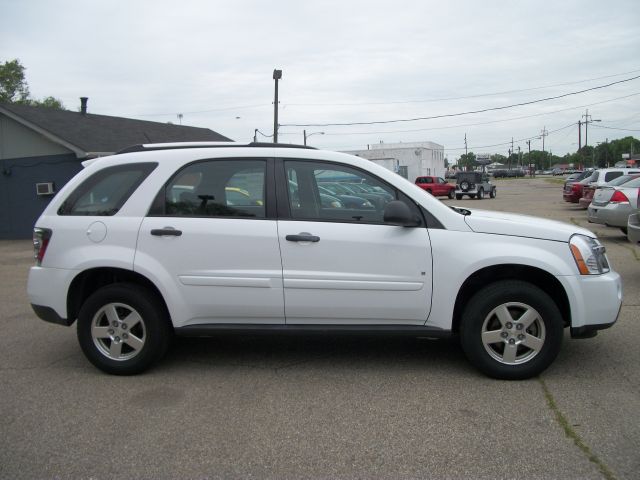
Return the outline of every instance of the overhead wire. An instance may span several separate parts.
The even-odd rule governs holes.
[[[640,75],[602,85],[596,86],[581,90],[530,101],[495,107],[491,107],[463,112],[411,118],[373,121],[359,122],[320,123],[300,123],[282,124],[279,126],[288,127],[316,127],[339,126],[368,125],[383,124],[402,123],[433,119],[453,117],[503,110],[520,106],[524,106],[567,97],[601,89],[638,79]]]
[[[613,98],[598,102],[571,107],[545,112],[534,114],[489,121],[446,126],[422,128],[418,129],[393,130],[381,131],[359,132],[325,132],[324,136],[339,136],[379,134],[408,133],[448,129],[487,125],[543,116],[573,110],[584,108],[607,103],[640,95],[640,91],[632,94]],[[293,132],[279,132],[279,135],[299,135],[299,133]]]
[[[447,101],[477,98],[525,92],[539,90],[561,86],[573,85],[593,81],[640,72],[640,69],[635,70],[583,80],[553,84],[542,86],[496,92],[462,96],[454,97],[448,97],[431,99],[411,100],[380,102],[357,102],[335,103],[287,103],[283,106],[358,106],[381,105],[393,105],[419,103],[431,103],[443,101]]]

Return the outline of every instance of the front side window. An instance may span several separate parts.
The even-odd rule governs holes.
[[[83,181],[65,200],[58,210],[58,215],[83,216],[111,216],[116,214],[132,194],[149,174],[156,168],[157,163],[136,163],[138,164],[119,165],[105,168],[93,174]]]
[[[288,185],[290,215],[293,219],[365,223],[383,223],[385,205],[400,197],[403,201],[408,202],[413,210],[420,214],[415,204],[392,187],[373,176],[360,170],[345,166],[322,162],[296,161],[285,161],[285,168]]]
[[[192,217],[226,217],[265,218],[265,182],[266,162],[262,160],[212,160],[193,163],[179,171],[160,193],[150,213],[155,216]]]

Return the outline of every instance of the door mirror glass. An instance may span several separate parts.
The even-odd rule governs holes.
[[[406,204],[401,201],[395,200],[390,202],[385,206],[384,213],[384,222],[388,224],[406,227],[419,226],[421,221],[414,215]]]

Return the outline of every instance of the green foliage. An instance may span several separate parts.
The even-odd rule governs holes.
[[[64,110],[64,106],[60,100],[50,96],[40,100],[32,100],[30,105]]]
[[[25,79],[24,68],[18,59],[11,60],[0,65],[0,102],[9,103],[28,103],[29,97],[29,89]]]
[[[503,155],[499,154],[494,154],[490,156],[490,159],[492,163],[499,163],[506,164],[507,160],[507,157]]]
[[[476,159],[476,155],[472,152],[468,152],[468,153],[461,155],[461,156],[458,161],[458,165],[460,169],[465,170],[472,169],[475,165]]]
[[[60,100],[50,96],[40,100],[30,98],[29,88],[25,76],[25,68],[17,58],[0,64],[0,103],[11,103],[59,109],[64,109],[64,106]]]

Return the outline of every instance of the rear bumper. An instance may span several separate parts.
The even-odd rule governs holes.
[[[27,286],[27,290],[29,301],[34,308],[35,313],[43,320],[65,325],[71,325],[67,321],[67,295],[69,287],[73,279],[79,272],[74,270],[61,269],[35,266],[30,268]]]
[[[579,202],[578,202],[581,208],[587,209],[591,203],[592,199],[591,198],[587,198],[584,197],[580,198]]]
[[[636,213],[629,216],[628,221],[628,240],[632,243],[637,245],[640,241],[640,213]]]
[[[563,192],[563,197],[564,201],[572,203],[578,203],[580,198],[580,197],[574,194],[568,194]]]
[[[74,321],[73,319],[69,320],[70,319],[60,317],[54,309],[50,307],[38,305],[31,304],[32,308],[38,317],[43,320],[48,322],[66,326],[70,326]]]
[[[629,215],[634,211],[628,204],[608,204],[602,207],[590,206],[588,210],[588,218],[590,222],[602,224],[615,227],[627,227]]]

